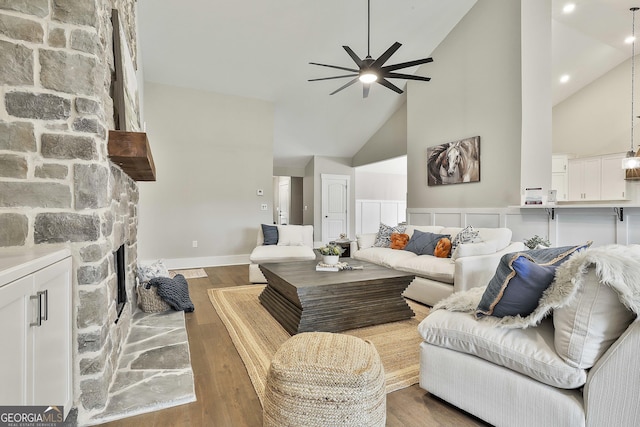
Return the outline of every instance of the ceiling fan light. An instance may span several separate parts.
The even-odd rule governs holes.
[[[363,71],[359,76],[359,80],[363,83],[367,84],[372,83],[376,81],[378,77],[377,74],[371,71]]]

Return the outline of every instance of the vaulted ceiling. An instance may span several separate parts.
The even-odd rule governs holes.
[[[348,80],[311,82],[307,79],[337,75],[331,69],[309,65],[314,62],[353,67],[354,63],[341,46],[348,45],[363,58],[367,51],[367,0],[255,0],[233,1],[211,0],[138,0],[140,50],[145,80],[165,84],[270,101],[275,107],[274,140],[274,166],[304,167],[312,155],[352,157],[404,101],[406,97],[374,84],[368,98],[363,99],[360,83],[333,95],[328,95]],[[554,104],[629,57],[631,48],[622,41],[631,28],[630,0],[574,0],[577,6],[573,14],[565,16],[561,9],[566,1],[553,0],[553,76]],[[477,0],[371,0],[371,55],[375,58],[396,41],[404,44],[392,57],[388,64],[428,57]],[[566,85],[557,84],[557,76],[566,73],[573,75]],[[393,80],[399,87],[404,88],[405,80]],[[412,75],[417,66],[402,71]]]

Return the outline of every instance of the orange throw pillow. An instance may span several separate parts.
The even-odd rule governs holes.
[[[391,242],[390,247],[392,249],[404,249],[407,244],[409,240],[409,235],[407,234],[396,233],[392,233],[390,237]]]
[[[442,258],[446,258],[449,254],[451,249],[451,242],[449,238],[444,237],[439,240],[434,250],[434,256]]]

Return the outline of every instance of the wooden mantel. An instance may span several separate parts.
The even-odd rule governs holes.
[[[156,176],[155,167],[146,132],[130,132],[114,130],[110,130],[108,140],[108,155],[111,161],[116,164],[135,181],[156,181]]]

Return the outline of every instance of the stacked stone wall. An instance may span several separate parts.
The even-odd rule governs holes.
[[[127,335],[132,311],[135,306],[134,286],[137,257],[137,215],[138,189],[136,183],[108,160],[107,152],[108,129],[114,129],[113,104],[111,94],[113,66],[111,9],[118,9],[135,56],[135,0],[0,0],[0,247],[28,248],[38,245],[61,245],[69,247],[73,253],[74,359],[74,395],[81,420],[104,408],[122,344]],[[116,280],[112,253],[122,244],[126,244],[128,257],[127,282],[130,302],[116,325]]]

